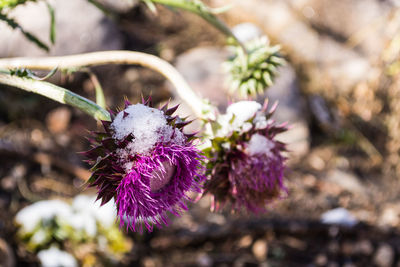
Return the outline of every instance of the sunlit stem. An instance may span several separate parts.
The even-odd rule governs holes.
[[[45,57],[29,58],[25,57],[17,58],[10,58],[0,59],[0,68],[6,68],[10,69],[15,68],[24,68],[33,69],[50,70],[56,67],[62,70],[66,70],[83,68],[93,66],[109,64],[129,64],[138,65],[152,69],[161,74],[171,82],[180,98],[188,104],[197,117],[203,117],[203,111],[208,109],[209,107],[204,104],[202,99],[193,91],[179,72],[170,64],[164,60],[158,57],[144,53],[128,51],[106,51],[102,52],[96,52],[76,55],[55,57]]]
[[[66,89],[52,84],[47,82],[36,80],[31,78],[21,77],[16,76],[5,73],[5,71],[0,71],[0,84],[3,84],[18,88],[27,91],[42,95],[48,98],[52,99],[61,103],[70,105],[79,109],[85,112],[93,117],[98,120],[111,121],[109,112],[99,106],[93,102]]]

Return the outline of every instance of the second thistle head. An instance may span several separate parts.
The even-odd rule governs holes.
[[[267,205],[272,201],[282,196],[286,191],[283,181],[284,171],[286,167],[283,153],[286,149],[284,144],[276,140],[276,135],[287,130],[285,124],[277,125],[271,118],[276,107],[275,104],[269,111],[266,104],[262,107],[259,103],[252,101],[241,101],[229,106],[226,114],[219,116],[216,121],[212,122],[213,134],[208,147],[203,150],[209,159],[207,167],[207,180],[204,187],[205,193],[210,193],[213,199],[212,207],[215,211],[228,204],[234,212],[242,209],[257,213],[266,211]]]

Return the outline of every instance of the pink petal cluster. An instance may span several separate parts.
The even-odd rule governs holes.
[[[235,126],[229,131],[222,131],[225,137],[217,136],[211,140],[211,147],[205,150],[206,154],[209,158],[207,173],[208,178],[204,186],[205,193],[211,194],[213,200],[212,205],[212,210],[219,210],[228,205],[234,211],[238,211],[243,210],[255,213],[265,212],[268,206],[271,202],[287,193],[283,180],[286,166],[283,152],[286,151],[285,144],[276,140],[276,135],[287,130],[285,124],[277,125],[274,121],[270,119],[275,110],[276,106],[267,111],[267,103],[262,109],[261,107],[249,118],[244,118],[239,125],[235,121],[235,117],[230,118],[230,124]],[[254,107],[257,103],[253,101],[252,106]]]
[[[201,185],[205,178],[203,164],[204,158],[194,144],[194,135],[183,134],[182,130],[184,126],[190,123],[172,115],[177,107],[169,109],[165,106],[159,110],[151,108],[149,102],[144,103],[151,112],[160,113],[165,118],[166,124],[163,129],[168,126],[167,136],[161,134],[161,138],[145,153],[136,153],[129,148],[134,140],[139,145],[141,140],[135,140],[136,136],[132,132],[121,139],[116,137],[116,130],[111,122],[103,122],[105,132],[93,132],[92,149],[84,153],[89,158],[88,162],[93,165],[92,170],[92,175],[88,182],[89,186],[98,188],[98,197],[103,204],[113,199],[116,203],[120,226],[135,231],[143,232],[144,228],[151,232],[154,226],[161,227],[168,224],[168,212],[178,216],[187,209],[185,202],[190,199],[187,193],[194,192],[201,192]],[[122,119],[129,115],[126,108],[132,107],[130,102],[126,101]],[[155,129],[155,134],[160,135],[161,129]],[[177,134],[181,136],[178,141],[174,141]],[[134,119],[128,123],[136,123]]]

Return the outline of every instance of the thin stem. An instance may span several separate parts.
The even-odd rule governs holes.
[[[0,68],[22,68],[48,70],[57,67],[62,70],[74,69],[99,65],[112,64],[131,64],[140,65],[154,70],[158,72],[168,79],[174,86],[177,93],[192,109],[196,116],[203,117],[203,112],[206,108],[201,98],[196,95],[178,71],[169,63],[155,56],[140,52],[124,51],[106,51],[102,52],[99,52],[57,57],[18,58],[0,59]]]
[[[149,0],[155,3],[157,3],[172,7],[180,8],[181,9],[197,14],[227,36],[232,38],[240,46],[241,46],[245,53],[247,52],[245,47],[242,43],[233,33],[225,23],[221,21],[218,17],[215,16],[213,11],[209,8],[202,2],[198,0],[189,0],[191,1],[185,0]]]
[[[96,104],[105,109],[106,109],[106,102],[102,86],[97,77],[93,72],[89,69],[86,71],[95,89],[96,100]]]
[[[36,80],[31,78],[21,77],[15,76],[0,72],[0,83],[15,87],[31,92],[42,95],[49,98],[64,104],[68,104],[77,108],[85,112],[93,117],[98,120],[111,121],[110,114],[105,110],[93,102],[70,91],[61,87],[52,84],[47,82]]]
[[[107,16],[111,18],[116,18],[116,14],[106,7],[101,3],[96,0],[88,0],[88,2],[92,4]]]

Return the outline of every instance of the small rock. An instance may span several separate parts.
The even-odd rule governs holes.
[[[389,226],[393,227],[397,226],[400,222],[400,211],[397,207],[396,205],[386,205],[380,215],[378,220],[378,224],[381,226]]]
[[[353,254],[355,250],[355,244],[351,242],[347,241],[345,241],[344,243],[343,241],[342,247],[342,251],[344,255],[348,255],[349,256]]]
[[[70,0],[68,1],[52,1],[50,2],[54,8],[56,16],[56,42],[51,48],[49,53],[39,48],[33,43],[26,39],[19,30],[13,30],[5,23],[0,23],[0,57],[31,56],[58,55],[64,55],[103,50],[116,50],[122,48],[122,38],[115,24],[109,19],[96,7],[84,0]],[[16,8],[10,13],[10,17],[14,18],[25,30],[34,34],[44,42],[50,46],[49,35],[49,29],[50,19],[45,2],[29,2]]]
[[[150,257],[146,257],[144,258],[142,263],[144,267],[155,267],[157,266],[156,263],[153,258]]]
[[[222,64],[228,56],[227,51],[223,49],[215,47],[198,47],[190,50],[178,56],[176,60],[176,68],[183,76],[195,92],[202,97],[210,100],[213,104],[217,105],[220,110],[225,111],[228,104],[228,99],[223,86],[225,82],[224,73],[222,68]]]
[[[356,245],[356,251],[361,254],[368,255],[370,255],[373,251],[373,247],[372,243],[368,240],[360,240]]]
[[[0,238],[0,266],[5,267],[14,267],[15,265],[15,258],[10,247],[6,242],[6,241]]]
[[[334,170],[329,171],[327,175],[327,180],[338,185],[344,189],[350,191],[348,192],[357,193],[364,193],[365,191],[363,185],[361,184],[356,176],[350,173],[342,171],[338,169],[334,169]]]
[[[394,255],[395,257],[394,251],[392,247],[386,244],[384,244],[379,246],[374,256],[374,262],[377,266],[382,267],[387,267],[392,266],[394,259]]]
[[[325,168],[326,164],[324,160],[322,158],[315,154],[311,154],[309,158],[309,163],[312,168],[318,171],[322,171]]]
[[[71,117],[71,112],[68,108],[64,107],[59,107],[49,112],[46,118],[46,123],[49,130],[54,134],[60,133],[65,131],[68,127]]]
[[[223,216],[223,215],[215,213],[211,213],[207,215],[207,221],[211,223],[213,223],[219,225],[226,225],[226,217]]]
[[[0,181],[1,188],[7,191],[11,191],[15,189],[17,181],[11,176],[4,176],[6,177],[2,177]]]
[[[197,260],[198,265],[204,267],[208,267],[213,265],[213,261],[210,256],[206,255],[208,254],[201,253],[203,254],[198,255]]]
[[[307,248],[307,244],[304,241],[293,237],[287,236],[282,239],[284,243],[286,243],[289,247],[294,248],[298,250],[305,250]]]
[[[318,254],[315,259],[314,261],[317,266],[326,266],[326,263],[327,265],[328,260],[327,256],[324,254]]]
[[[322,38],[319,52],[320,54],[320,58],[323,63],[330,78],[335,82],[335,86],[343,92],[346,92],[352,88],[352,86],[368,77],[371,66],[368,60],[355,52],[344,47],[340,43],[336,42],[329,38]],[[343,60],[338,60],[339,55]]]
[[[264,240],[259,239],[254,243],[252,247],[252,251],[257,260],[262,261],[263,261],[267,258],[268,252],[268,245],[266,241]]]
[[[328,211],[322,214],[321,219],[322,223],[329,224],[333,224],[345,226],[350,227],[352,227],[358,223],[358,220],[345,209],[343,208],[337,208]]]
[[[239,240],[238,245],[239,248],[246,248],[250,246],[253,240],[253,239],[250,235],[246,235],[244,236]]]
[[[308,174],[304,176],[303,175],[303,180],[302,182],[305,186],[310,187],[315,187],[317,183],[317,179],[314,175]]]

